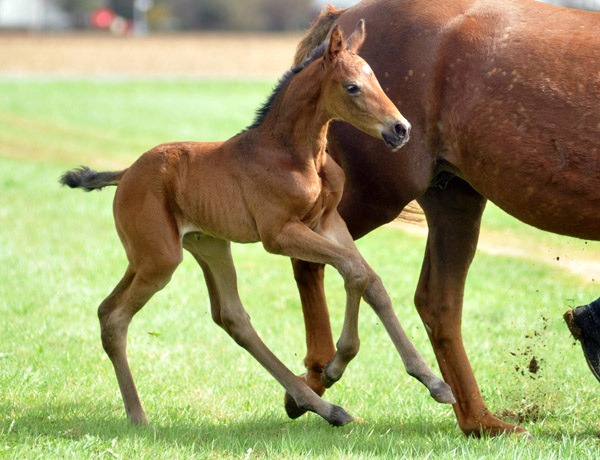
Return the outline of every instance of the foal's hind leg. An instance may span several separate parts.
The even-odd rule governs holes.
[[[101,335],[103,347],[113,364],[123,399],[127,415],[134,424],[147,424],[147,419],[140,402],[126,356],[127,330],[132,318],[147,302],[152,296],[168,282],[174,269],[150,275],[143,271],[134,272],[130,265],[121,281],[114,290],[100,305],[98,312],[101,328]]]
[[[283,386],[296,402],[300,408],[312,411],[320,415],[333,425],[340,426],[350,422],[354,419],[342,408],[331,404],[323,400],[303,381],[294,375],[269,349],[262,341],[252,326],[238,294],[236,274],[231,255],[229,242],[198,234],[189,234],[184,239],[184,247],[192,253],[203,269],[210,295],[212,316],[215,322],[227,332],[240,346],[244,348]]]
[[[120,223],[120,235],[125,246],[130,263],[124,276],[114,290],[101,304],[98,309],[103,347],[113,364],[128,417],[134,424],[147,424],[147,419],[138,396],[126,355],[127,335],[128,327],[133,317],[147,302],[153,295],[167,284],[182,258],[182,250],[177,231],[166,219],[161,226],[158,212],[152,215],[154,225],[139,225],[138,219],[134,225],[127,225],[129,221]],[[127,215],[134,220],[140,217],[132,211]],[[136,233],[133,229],[144,228],[143,233]]]

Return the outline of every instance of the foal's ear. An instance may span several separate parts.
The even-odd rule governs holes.
[[[366,34],[365,29],[365,20],[361,18],[352,34],[348,37],[347,42],[347,47],[348,51],[353,52],[351,53],[357,54],[364,42]]]
[[[336,25],[331,32],[329,44],[326,51],[325,55],[327,62],[333,62],[345,48],[345,44],[343,36],[341,31],[338,25]]]

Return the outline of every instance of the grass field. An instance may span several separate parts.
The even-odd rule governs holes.
[[[338,459],[406,458],[523,459],[600,458],[598,386],[560,318],[566,308],[598,297],[597,282],[559,268],[552,258],[479,254],[471,269],[466,292],[463,335],[482,393],[490,408],[527,427],[536,438],[534,442],[508,437],[478,440],[465,438],[458,429],[451,408],[434,403],[421,385],[407,376],[382,326],[367,307],[360,314],[361,351],[342,379],[325,396],[357,417],[355,423],[335,430],[313,413],[291,422],[282,408],[283,391],[275,381],[210,320],[207,294],[199,267],[187,256],[168,287],[159,293],[135,318],[129,332],[129,357],[151,428],[129,426],[111,365],[101,347],[95,308],[121,277],[127,263],[113,226],[111,211],[112,190],[87,194],[58,187],[57,179],[64,170],[82,164],[100,168],[123,168],[146,149],[168,140],[217,140],[227,138],[250,123],[255,109],[268,94],[273,81],[203,81],[1,80],[0,85],[0,441],[0,458],[189,458]],[[266,254],[259,245],[234,246],[241,294],[258,332],[294,372],[301,372],[305,346],[300,307],[288,259]],[[359,248],[382,277],[407,332],[432,366],[437,368],[425,331],[411,303],[424,247],[424,238],[388,225],[359,241]],[[600,253],[597,243],[575,241],[529,229],[490,205],[485,216],[484,231],[512,241],[522,235],[529,245],[568,257]],[[327,288],[335,334],[340,332],[344,299],[341,281],[329,270]],[[534,374],[527,368],[534,357],[541,368]]]

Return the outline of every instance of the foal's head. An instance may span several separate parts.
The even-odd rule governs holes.
[[[401,148],[408,141],[411,125],[400,113],[393,103],[384,93],[370,66],[357,53],[365,40],[365,32],[364,21],[361,20],[352,34],[346,40],[338,26],[332,30],[329,41],[323,57],[324,78],[322,95],[326,109],[332,118],[341,119],[350,123],[371,136],[383,139],[388,147],[394,150]]]

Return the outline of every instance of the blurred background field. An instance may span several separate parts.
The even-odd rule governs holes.
[[[92,27],[108,29],[117,34],[133,33],[138,34],[161,31],[204,30],[268,30],[277,31],[299,29],[304,29],[313,16],[329,2],[339,8],[355,5],[359,0],[243,0],[160,0],[1,0],[0,5],[0,28],[47,30],[84,29]],[[600,0],[544,0],[550,3],[575,8],[594,10],[600,9]]]
[[[144,78],[169,77],[192,78],[214,77],[273,78],[289,68],[296,44],[315,16],[327,4],[325,0],[160,0],[0,0],[0,78],[36,77],[129,77]],[[600,0],[547,0],[548,2],[570,7],[600,10]],[[332,2],[336,7],[349,7],[358,0],[339,0]]]
[[[214,77],[275,78],[289,68],[297,44],[301,36],[298,31],[278,34],[261,33],[209,32],[178,34],[155,34],[136,38],[112,36],[107,34],[72,32],[49,36],[43,35],[12,32],[0,34],[0,76],[11,78],[26,77],[61,77],[71,79],[79,77],[105,77],[114,78],[133,77],[141,79],[156,78],[191,78]]]
[[[40,28],[0,31],[0,280],[0,458],[337,458],[360,459],[383,458],[600,458],[598,385],[561,320],[564,309],[597,298],[600,254],[599,244],[547,234],[523,225],[489,204],[485,213],[480,246],[466,286],[463,336],[484,397],[492,410],[529,428],[538,440],[533,443],[508,437],[478,440],[464,438],[457,428],[451,408],[434,403],[420,384],[407,376],[385,331],[367,307],[361,309],[361,351],[342,379],[324,396],[356,416],[356,423],[334,430],[312,413],[292,422],[284,416],[282,389],[258,364],[211,321],[202,272],[188,256],[171,281],[133,320],[129,337],[130,360],[152,428],[135,428],[127,423],[113,370],[101,347],[95,308],[123,274],[126,261],[112,222],[112,190],[88,194],[59,187],[57,178],[67,169],[83,164],[102,169],[123,168],[156,143],[175,140],[218,140],[228,138],[251,123],[256,108],[266,99],[278,77],[289,67],[301,29],[281,32],[192,30],[119,35],[107,30],[50,31]],[[260,245],[234,245],[241,295],[259,333],[293,371],[300,374],[305,350],[301,310],[288,259],[265,254]],[[424,328],[412,304],[424,247],[425,225],[400,226],[392,223],[358,241],[361,251],[382,277],[407,332],[433,367],[437,368]],[[328,269],[327,292],[336,337],[343,318],[344,291],[338,276]],[[0,15],[7,0],[0,0]]]

